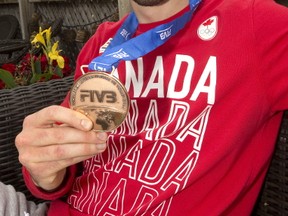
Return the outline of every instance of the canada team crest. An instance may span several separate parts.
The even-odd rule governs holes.
[[[197,31],[198,36],[203,40],[211,40],[217,35],[218,29],[218,18],[217,16],[213,16],[203,22],[199,27]]]

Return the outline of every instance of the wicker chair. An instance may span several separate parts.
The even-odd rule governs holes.
[[[0,40],[4,40],[11,39],[15,38],[16,35],[19,27],[19,23],[17,18],[15,16],[11,15],[1,15],[0,18],[1,22],[0,23],[0,30],[1,28],[0,35]]]
[[[20,163],[18,161],[18,153],[14,143],[15,138],[22,128],[22,122],[24,117],[45,107],[54,104],[60,104],[73,83],[73,75],[62,79],[52,80],[27,86],[19,87],[9,90],[8,89],[0,90],[0,180],[6,184],[12,184],[17,190],[25,193],[29,200],[39,201],[30,194],[27,189],[22,178],[21,167]]]
[[[17,32],[20,31],[20,26],[18,20],[15,16],[11,15],[1,15],[0,18],[0,30],[1,28],[0,35],[0,65],[6,63],[15,63],[20,60],[30,48],[30,42],[25,40],[19,39],[18,36]]]
[[[7,40],[0,40],[0,65],[10,63],[17,63],[29,50],[31,46],[30,45],[30,41],[19,39],[11,39]]]
[[[73,80],[71,76],[63,79],[48,81],[50,82],[39,83],[24,87],[20,87],[10,90],[1,90],[0,93],[0,181],[1,181],[7,184],[12,184],[17,190],[25,193],[29,200],[33,200],[37,202],[41,201],[32,196],[28,191],[23,181],[21,171],[21,167],[18,161],[18,154],[14,144],[15,136],[18,134],[22,127],[22,122],[24,117],[29,114],[39,110],[44,107],[54,104],[60,104],[72,84]],[[265,182],[254,211],[253,215],[262,216],[283,216],[288,214],[288,171],[286,168],[288,165],[288,113],[284,114],[273,160]]]

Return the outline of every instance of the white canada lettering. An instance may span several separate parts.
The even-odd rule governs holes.
[[[196,101],[198,97],[201,93],[207,93],[208,97],[208,104],[214,104],[215,102],[215,93],[217,78],[216,72],[217,64],[216,57],[212,57],[214,56],[210,57],[206,66],[198,83],[191,97],[192,102],[193,101]],[[209,84],[207,83],[210,79],[210,83]]]
[[[141,96],[142,97],[147,97],[148,93],[152,91],[153,89],[157,90],[158,94],[157,94],[159,98],[163,98],[164,96],[164,87],[163,89],[164,83],[164,72],[163,63],[163,59],[159,57],[157,57],[155,64],[155,66],[150,77],[150,79],[148,82],[147,87]]]
[[[193,171],[199,159],[207,126],[216,95],[217,67],[217,58],[213,56],[208,57],[205,66],[200,67],[190,55],[175,55],[174,62],[169,62],[169,66],[174,64],[169,72],[162,57],[158,56],[154,61],[149,60],[148,69],[144,68],[144,58],[138,58],[135,62],[125,61],[126,73],[115,71],[113,75],[124,81],[131,98],[129,113],[124,122],[120,127],[111,132],[108,138],[106,151],[87,160],[83,164],[83,175],[76,178],[72,192],[68,198],[68,203],[73,207],[86,214],[93,215],[143,215],[147,214],[155,216],[168,215],[175,194],[184,189],[190,183]],[[92,93],[95,100],[113,100],[110,93]],[[84,99],[90,98],[90,93],[84,92]],[[164,32],[164,37],[168,36],[168,32]]]
[[[165,78],[168,79],[169,78],[168,86],[165,86],[164,82],[164,78],[165,72],[164,68],[165,62],[163,62],[163,58],[159,55],[155,60],[153,69],[148,83],[144,86],[143,78],[144,74],[143,59],[141,58],[137,59],[138,67],[136,71],[130,61],[126,61],[126,67],[127,71],[125,81],[125,86],[127,90],[133,92],[133,97],[141,97],[145,98],[153,91],[157,91],[157,97],[162,98],[164,97],[178,99],[183,99],[189,95],[190,101],[196,101],[201,94],[206,95],[207,99],[207,103],[211,105],[215,103],[215,95],[217,76],[217,61],[216,57],[212,56],[208,59],[207,63],[199,80],[192,80],[195,69],[195,60],[190,56],[177,54],[175,58],[175,63],[170,77],[166,76]],[[195,90],[191,88],[192,81],[196,84]],[[180,71],[184,80],[178,80]],[[153,64],[150,61],[149,64]],[[187,70],[183,70],[184,67]]]
[[[97,215],[111,215],[111,212],[114,215],[118,214],[123,215],[123,205],[125,197],[126,192],[127,180],[123,179],[121,179],[109,196],[105,201],[98,212]],[[110,213],[110,214],[107,214],[106,212],[108,208]]]
[[[131,89],[134,93],[134,97],[139,97],[142,91],[143,87],[143,60],[144,59],[140,58],[138,60],[137,58],[138,68],[137,72],[138,76],[136,76],[136,73],[133,66],[130,61],[126,61],[126,70],[130,72],[128,73],[126,73],[125,86],[128,91],[130,90],[130,88],[132,83],[133,89]]]
[[[115,168],[115,172],[120,173],[121,171],[124,172],[124,167],[127,167],[129,175],[128,173],[128,175],[130,179],[136,179],[137,170],[135,170],[139,167],[137,165],[139,161],[140,155],[140,150],[142,146],[142,140],[139,140],[137,144],[136,144],[129,150],[124,159],[119,162],[116,166]],[[136,163],[136,167],[135,165]]]
[[[156,140],[160,138],[168,137],[174,134],[179,128],[183,127],[188,115],[190,109],[189,108],[189,104],[185,102],[179,101],[177,101],[177,102],[173,100],[171,103],[171,105],[169,115],[167,122],[160,127],[157,131],[157,133],[155,139]],[[171,126],[174,125],[174,127]]]
[[[152,135],[153,130],[154,130],[159,127],[158,110],[157,104],[155,100],[151,100],[150,103],[148,112],[147,112],[143,126],[143,130],[146,131],[146,139],[148,140],[152,140],[153,134]]]
[[[192,77],[195,66],[195,63],[193,58],[189,56],[183,55],[176,55],[175,65],[173,69],[170,81],[168,87],[167,97],[170,98],[177,98],[179,99],[184,98],[189,94]],[[179,76],[180,69],[184,63],[185,64],[187,65],[186,74],[184,70],[185,75],[183,81],[182,89],[180,91],[176,91],[176,82],[178,85],[182,82],[177,82],[177,80]]]
[[[161,188],[163,191],[168,190],[168,187],[170,187],[174,185],[175,187],[174,191],[176,193],[185,187],[189,177],[194,168],[196,164],[198,159],[199,153],[198,151],[192,151],[187,158],[183,161],[181,165],[177,167],[177,168],[172,175],[170,175],[168,179],[166,181],[162,186]]]
[[[147,155],[147,152],[142,155],[142,151],[147,145],[147,140],[138,139],[136,143],[127,143],[126,139],[130,135],[121,136],[117,144],[112,134],[108,139],[108,147],[104,155],[100,154],[86,161],[84,170],[90,170],[87,174],[87,178],[82,179],[90,182],[85,189],[81,187],[80,179],[77,179],[73,188],[73,192],[68,201],[73,207],[81,210],[86,209],[88,214],[99,215],[125,215],[125,212],[144,213],[154,203],[161,192],[169,193],[171,197],[180,190],[184,188],[197,162],[201,148],[211,106],[207,106],[202,112],[193,119],[189,120],[185,117],[185,112],[188,110],[183,102],[174,101],[171,108],[172,112],[180,114],[182,120],[187,127],[182,128],[180,122],[173,126],[173,131],[178,128],[177,139],[173,134],[171,138],[164,133],[169,130],[169,123],[175,114],[171,115],[164,127],[154,128],[156,134],[163,134],[167,136],[156,141],[150,141],[152,145],[148,145],[152,147]],[[138,191],[134,196],[133,203],[131,203],[131,192],[127,191],[128,181],[134,181]],[[154,210],[155,214],[158,212],[167,212],[172,199],[163,202]],[[181,156],[181,160],[175,158],[179,149],[176,145],[186,144],[184,148],[193,148],[187,152],[187,154]],[[125,179],[121,178],[117,184],[114,178],[116,173],[124,175]],[[148,109],[152,110],[151,107],[159,106],[156,101],[152,101]],[[95,170],[102,169],[105,170],[97,176]],[[129,129],[120,129],[123,131],[134,131],[133,126]],[[141,106],[136,101],[133,106]],[[130,150],[126,147],[131,146]],[[153,136],[149,138],[153,140]],[[177,161],[177,165],[173,164]]]
[[[204,134],[205,133],[209,115],[210,115],[211,106],[207,106],[206,108],[199,116],[189,123],[187,125],[179,134],[177,137],[177,141],[178,139],[181,143],[182,142],[189,136],[195,137],[194,148],[200,151],[203,140]]]
[[[140,215],[140,213],[146,212],[149,208],[152,203],[153,199],[159,195],[159,193],[155,189],[142,185],[137,195],[133,205],[131,208],[131,212],[132,211],[136,209],[137,210],[134,215]],[[149,203],[148,204],[148,205],[145,204]]]
[[[176,147],[174,143],[170,140],[166,139],[164,141],[164,139],[154,143],[152,150],[148,156],[146,161],[140,172],[139,177],[139,181],[149,185],[152,185],[157,184],[163,179],[166,172],[170,164],[172,159],[174,156]],[[155,166],[157,166],[157,169],[155,169]],[[160,165],[159,163],[160,160]]]

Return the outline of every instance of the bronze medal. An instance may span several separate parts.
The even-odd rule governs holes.
[[[122,84],[117,78],[112,75],[105,72],[100,72],[96,71],[94,72],[89,72],[84,75],[77,80],[72,87],[70,94],[70,104],[71,108],[86,115],[88,117],[93,121],[95,131],[111,131],[115,129],[120,126],[127,116],[130,103],[129,97],[127,92],[125,88]]]

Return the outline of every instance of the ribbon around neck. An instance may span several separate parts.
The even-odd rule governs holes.
[[[116,33],[113,39],[102,55],[97,57],[92,60],[88,67],[90,71],[91,70],[109,72],[113,71],[114,68],[116,68],[121,60],[133,60],[143,56],[152,51],[166,42],[172,37],[177,34],[180,30],[184,28],[191,19],[201,0],[189,0],[190,10],[179,17],[167,23],[158,26],[138,36],[133,37],[137,29],[139,24],[136,16],[134,12],[130,13],[122,25]]]

